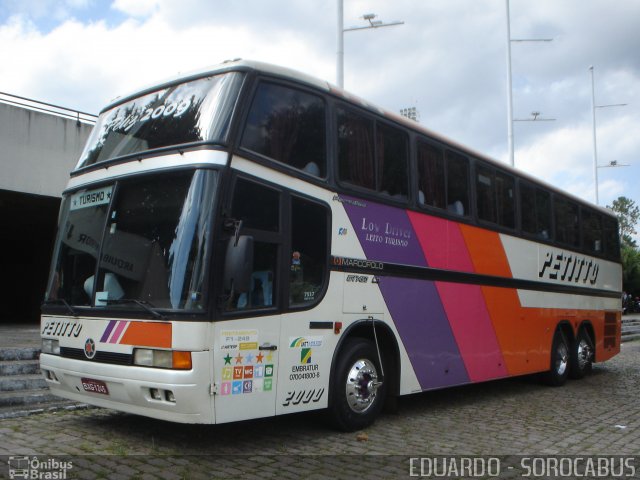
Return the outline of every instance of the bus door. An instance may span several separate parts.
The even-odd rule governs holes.
[[[214,330],[214,381],[216,392],[214,403],[214,413],[217,423],[275,415],[275,405],[278,364],[280,325],[281,264],[283,239],[282,202],[282,192],[256,181],[237,177],[230,193],[227,224],[235,226],[229,242],[239,249],[230,261],[228,244],[224,278],[242,278],[242,286],[237,288],[225,280],[223,285],[224,311],[229,318],[216,323]],[[250,276],[241,266],[250,264]]]
[[[221,423],[275,415],[277,376],[278,378],[278,367],[280,324],[280,315],[275,315],[235,321],[217,322],[214,328],[214,383],[215,387],[214,408],[216,423]]]

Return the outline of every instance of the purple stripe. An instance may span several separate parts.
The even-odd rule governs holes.
[[[342,197],[352,203],[344,202],[343,204],[351,222],[353,228],[368,259],[407,265],[427,266],[426,260],[411,223],[405,210],[360,200],[355,203],[356,199],[351,197]]]
[[[108,338],[117,322],[116,320],[111,320],[113,321],[110,321],[103,335],[100,340],[101,343],[106,343]]]
[[[381,292],[407,352],[422,389],[431,389],[460,384],[470,381],[440,297],[434,282],[381,276],[379,284]],[[429,266],[412,224],[405,210],[373,203],[349,197],[342,197],[344,206],[367,259],[408,265]]]
[[[422,389],[432,389],[468,383],[470,380],[434,282],[399,278],[381,277],[379,285],[382,293]]]
[[[109,343],[118,343],[119,340],[122,333],[124,329],[128,323],[127,321],[119,321],[116,329],[114,333],[109,341]]]

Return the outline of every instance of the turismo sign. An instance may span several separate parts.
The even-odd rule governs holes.
[[[108,205],[111,199],[111,197],[113,186],[109,186],[100,189],[88,191],[78,192],[71,197],[71,201],[70,210],[78,210],[84,208],[92,207],[100,205]]]

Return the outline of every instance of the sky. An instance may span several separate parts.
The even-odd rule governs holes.
[[[337,0],[0,0],[0,91],[97,114],[111,99],[167,78],[235,58],[263,61],[289,67],[336,83]],[[640,205],[640,49],[640,0],[510,0],[511,40],[552,38],[551,42],[511,42],[514,120],[514,125],[515,167],[588,201],[595,202],[592,90],[595,94],[598,165],[604,166],[616,161],[620,168],[598,168],[600,205],[609,205],[618,196],[627,196]],[[364,14],[375,13],[382,22],[404,21],[404,25],[344,33],[345,89],[389,111],[416,106],[421,125],[498,160],[508,164],[507,105],[507,17],[505,0],[344,0],[344,28],[365,25]],[[540,112],[534,122],[532,112]]]

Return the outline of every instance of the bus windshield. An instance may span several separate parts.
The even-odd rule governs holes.
[[[235,72],[207,77],[161,89],[121,104],[101,114],[76,167],[78,169],[112,159],[153,149],[203,141],[218,143],[225,142],[231,116],[238,94],[243,74]]]
[[[212,215],[218,175],[215,170],[196,170],[122,180],[95,188],[78,191],[64,197],[46,300],[51,303],[59,302],[74,306],[123,308],[135,303],[155,308],[178,310],[201,310],[205,307],[203,291],[205,283]]]

